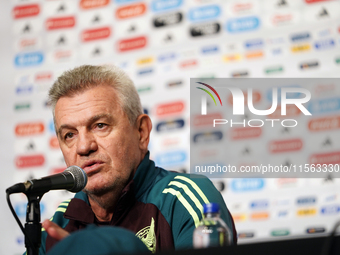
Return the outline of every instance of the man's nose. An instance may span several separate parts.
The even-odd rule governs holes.
[[[91,132],[81,132],[78,134],[77,145],[77,154],[82,156],[86,156],[89,155],[94,152],[98,149],[98,146],[96,140],[94,136]]]

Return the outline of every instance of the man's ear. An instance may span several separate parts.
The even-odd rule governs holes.
[[[150,138],[150,133],[152,129],[152,124],[151,120],[149,116],[145,114],[141,114],[140,117],[139,115],[136,122],[139,135],[139,146],[141,150],[146,151],[147,151]]]

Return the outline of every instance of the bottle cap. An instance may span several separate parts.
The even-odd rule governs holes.
[[[211,203],[207,204],[204,204],[203,207],[203,211],[204,215],[206,213],[218,213],[219,211],[219,204],[217,203]]]

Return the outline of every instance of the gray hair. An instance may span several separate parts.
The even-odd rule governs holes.
[[[49,103],[52,108],[53,113],[53,117],[55,117],[55,107],[58,100],[64,96],[72,96],[91,88],[100,85],[105,84],[113,87],[118,94],[119,104],[127,116],[131,125],[135,124],[137,117],[143,113],[143,111],[138,93],[133,82],[125,72],[116,66],[106,65],[95,66],[89,65],[84,65],[64,72],[53,84],[49,91]]]

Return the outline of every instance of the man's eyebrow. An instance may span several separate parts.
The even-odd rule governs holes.
[[[113,120],[113,118],[111,114],[103,113],[105,114],[102,114],[96,115],[92,117],[88,120],[87,119],[87,124],[91,124],[101,119],[107,119],[109,121]],[[67,124],[64,124],[60,126],[57,132],[58,135],[61,136],[61,131],[64,129],[73,129],[75,128],[71,125]]]

